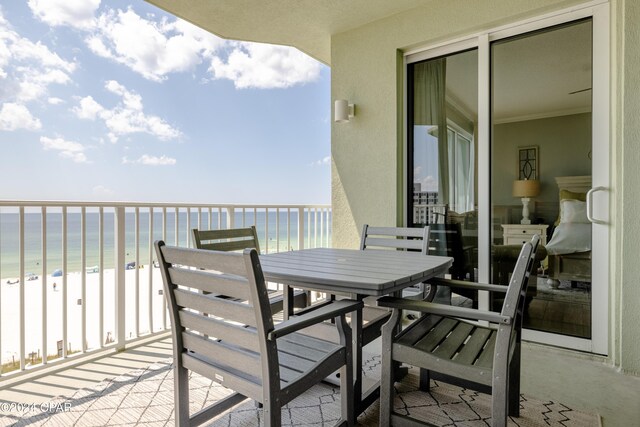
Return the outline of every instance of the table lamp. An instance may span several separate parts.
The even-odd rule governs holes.
[[[522,215],[523,217],[520,222],[522,224],[531,224],[531,220],[529,218],[529,206],[530,198],[537,196],[540,192],[540,182],[537,180],[515,180],[513,183],[513,196],[521,198],[523,206]]]

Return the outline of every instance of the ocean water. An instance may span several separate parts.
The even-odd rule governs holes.
[[[290,213],[290,243],[287,238],[287,210],[281,210],[278,216],[274,209],[268,212],[268,235],[265,234],[267,216],[264,210],[255,212],[247,210],[243,216],[241,211],[235,212],[235,227],[256,225],[262,252],[271,252],[298,249],[298,209]],[[19,274],[19,216],[17,212],[8,212],[6,208],[0,214],[0,278],[17,278]],[[38,212],[27,212],[24,219],[25,273],[42,274],[42,215]],[[62,212],[51,208],[46,214],[47,243],[46,258],[48,275],[62,267]],[[81,211],[69,208],[67,215],[67,272],[81,272]],[[304,225],[305,247],[330,246],[331,238],[331,212],[317,213],[317,222],[311,210],[311,220],[309,224],[306,211],[304,215]],[[91,267],[99,264],[99,213],[88,209],[86,215],[86,266]],[[114,210],[104,209],[104,268],[114,268]],[[139,216],[139,264],[149,264],[149,212],[141,209]],[[209,220],[209,212],[203,209],[199,226],[197,211],[191,211],[190,228],[218,228],[219,218],[222,227],[226,229],[227,215],[224,210],[220,217],[218,211],[213,211]],[[125,217],[125,232],[126,262],[135,261],[135,212],[126,212]],[[184,246],[188,245],[187,210],[177,213],[177,245]],[[172,245],[176,244],[176,213],[168,210],[166,218],[166,243]],[[162,238],[162,213],[154,211],[152,241]],[[279,233],[275,232],[279,216]]]

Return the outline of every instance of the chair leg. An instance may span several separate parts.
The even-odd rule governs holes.
[[[189,425],[189,396],[188,373],[187,369],[175,363],[174,370],[174,387],[175,409],[175,426],[177,427]]]
[[[393,411],[393,404],[395,391],[394,388],[394,364],[392,352],[392,343],[395,332],[396,326],[398,322],[400,314],[400,310],[395,309],[390,318],[382,327],[382,365],[380,385],[380,412],[379,425],[382,427],[389,427],[391,422],[391,415]]]
[[[271,400],[268,405],[265,405],[263,409],[264,427],[281,427],[281,408],[279,405],[279,401]]]
[[[346,426],[351,427],[355,425],[354,391],[353,386],[353,364],[351,363],[352,357],[349,357],[346,364],[340,369],[340,386],[341,402],[342,420],[346,421]]]
[[[492,427],[506,427],[507,423],[507,410],[509,401],[508,396],[508,366],[501,366],[499,367],[494,367],[494,379],[492,385]]]
[[[430,371],[426,369],[422,368],[420,368],[419,385],[419,390],[426,392],[430,391]]]
[[[509,384],[508,388],[509,404],[508,412],[510,416],[519,417],[520,382],[520,375],[521,353],[521,348],[520,344],[516,344],[511,362],[509,368]]]

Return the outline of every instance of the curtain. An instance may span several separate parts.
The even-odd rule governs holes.
[[[449,203],[449,170],[446,109],[445,101],[446,79],[446,59],[442,58],[419,63],[414,65],[414,125],[437,126],[438,148],[438,203],[445,204]]]

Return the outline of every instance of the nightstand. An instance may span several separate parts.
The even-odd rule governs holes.
[[[534,234],[539,234],[540,238],[540,245],[545,246],[547,242],[547,231],[548,225],[542,224],[531,224],[527,225],[519,224],[502,224],[503,232],[503,245],[521,245],[526,242],[530,241]]]

